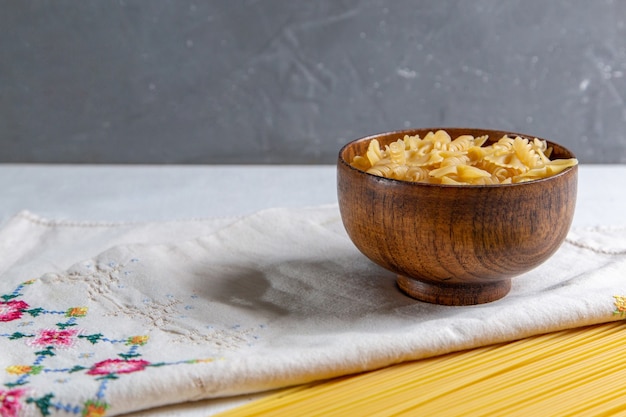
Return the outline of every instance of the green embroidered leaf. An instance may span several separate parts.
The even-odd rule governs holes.
[[[56,323],[56,326],[60,328],[61,330],[65,330],[68,327],[75,326],[78,324],[70,322],[65,322],[67,323]]]
[[[141,355],[142,354],[132,353],[121,353],[117,355],[119,356],[126,360],[137,357],[140,357]]]
[[[31,397],[26,399],[26,403],[34,403],[39,410],[43,416],[47,416],[51,415],[50,408],[52,406],[51,401],[55,394],[50,393],[40,398],[33,398]]]
[[[9,336],[9,340],[15,340],[20,339],[26,337],[34,337],[31,335],[27,335],[20,332],[15,332]]]
[[[109,374],[107,374],[100,377],[95,378],[95,380],[115,380],[119,377],[112,373]]]
[[[37,317],[38,316],[45,311],[43,308],[33,308],[35,309],[24,310],[24,312],[29,314],[33,317]]]
[[[159,367],[168,365],[168,364],[164,362],[160,362],[158,363],[152,363],[149,365],[147,366],[155,367]]]
[[[78,335],[78,338],[82,338],[86,339],[93,344],[95,344],[99,342],[103,337],[104,336],[100,333],[96,333],[98,334],[84,335]]]
[[[37,366],[32,366],[30,371],[29,374],[33,375],[37,375],[41,373],[44,368],[44,366],[40,365],[35,365]]]
[[[55,356],[54,349],[53,351],[53,346],[48,346],[43,350],[35,352],[36,355],[43,356]]]
[[[19,294],[7,294],[9,295],[4,295],[0,296],[4,301],[8,301],[12,299],[16,298],[21,295]]]
[[[72,373],[81,371],[89,368],[81,366],[80,365],[76,365],[68,371],[68,373]]]
[[[13,388],[19,386],[24,385],[28,383],[27,381],[21,381],[17,382],[13,382],[15,383],[9,382],[4,384],[5,386],[9,388]]]

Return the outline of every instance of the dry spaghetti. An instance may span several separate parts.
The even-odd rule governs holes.
[[[621,321],[541,335],[509,343],[484,347],[402,364],[376,371],[288,389],[219,415],[223,417],[252,416],[340,416],[346,415],[389,416],[408,415],[518,416],[539,415],[561,416],[592,415],[624,415],[626,411],[626,386],[623,382],[623,376],[626,371],[626,358],[623,354],[623,347],[626,343],[625,323]]]

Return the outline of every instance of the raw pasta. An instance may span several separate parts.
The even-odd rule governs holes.
[[[430,132],[423,137],[406,135],[381,149],[380,144],[375,138],[371,141],[365,156],[356,156],[351,163],[353,167],[378,176],[408,181],[441,184],[468,185],[482,185],[516,183],[545,178],[556,174],[578,163],[576,158],[549,160],[552,150],[544,140],[504,136],[496,142],[488,146],[483,146],[488,136],[475,137],[468,135],[459,136],[453,140],[446,131],[440,130],[435,132]]]

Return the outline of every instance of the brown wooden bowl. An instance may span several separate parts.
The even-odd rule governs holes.
[[[490,302],[504,297],[510,290],[511,278],[533,269],[553,255],[566,237],[573,218],[577,189],[577,165],[554,176],[538,180],[514,184],[473,186],[428,184],[389,179],[369,174],[350,165],[355,155],[364,155],[371,140],[376,138],[382,146],[408,135],[424,136],[434,128],[389,132],[366,137],[348,143],[339,152],[337,167],[338,202],[344,227],[355,246],[366,256],[379,265],[398,274],[397,284],[404,292],[418,300],[445,305],[469,305]],[[482,129],[442,128],[453,138],[466,134],[476,136],[489,135],[486,145],[497,141],[505,134],[531,138],[535,137],[516,133]],[[573,154],[563,146],[547,141],[553,149],[551,159],[574,158]]]

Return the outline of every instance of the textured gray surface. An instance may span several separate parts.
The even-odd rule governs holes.
[[[193,163],[334,163],[338,149],[344,143],[361,135],[408,127],[467,126],[498,128],[549,138],[571,148],[583,163],[626,163],[626,0],[396,1],[359,0],[281,1],[194,1],[0,0],[0,162]]]

